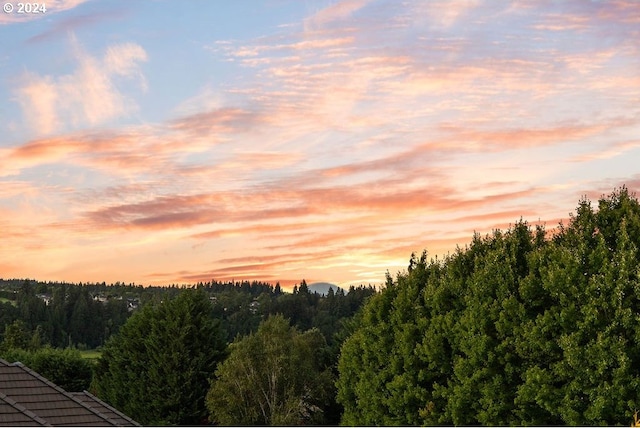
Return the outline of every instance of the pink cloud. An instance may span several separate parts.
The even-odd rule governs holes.
[[[319,50],[330,50],[347,46],[352,45],[354,41],[354,37],[346,37],[330,38],[320,37],[295,42],[274,44],[267,44],[248,46],[242,46],[229,53],[234,57],[241,58],[244,64],[253,66],[271,63],[273,61],[265,57],[260,61],[253,57],[277,51],[293,51],[304,50],[308,51]],[[291,57],[286,60],[291,60],[296,59],[296,57]]]
[[[505,220],[508,222],[512,222],[521,217],[525,219],[535,217],[536,213],[534,210],[519,209],[517,210],[508,210],[497,212],[478,214],[458,217],[448,220],[457,223],[478,224],[486,221]],[[505,224],[503,221],[501,224]]]
[[[574,157],[569,161],[573,162],[586,162],[614,158],[634,149],[640,148],[640,140],[631,140],[629,141],[624,141],[611,144],[607,147],[601,150]]]
[[[17,147],[2,150],[3,156],[0,157],[0,175],[4,172],[15,172],[45,164],[58,163],[68,163],[82,166],[111,175],[129,177],[133,174],[145,174],[160,175],[170,173],[188,175],[195,172],[196,166],[180,165],[179,159],[181,155],[202,151],[202,147],[192,140],[185,140],[160,127],[148,127],[142,126],[118,132],[108,131],[69,134],[56,137],[34,139]]]
[[[472,199],[464,198],[447,186],[429,184],[425,187],[408,190],[397,189],[404,183],[391,179],[388,183],[381,179],[374,185],[368,183],[346,187],[299,188],[283,187],[279,184],[235,191],[226,191],[180,196],[161,196],[142,202],[101,207],[85,214],[94,227],[111,229],[115,227],[153,229],[190,228],[194,226],[212,224],[219,221],[264,221],[270,219],[290,219],[303,218],[313,215],[329,215],[334,212],[347,213],[369,212],[378,213],[402,212],[406,214],[426,209],[444,212],[477,208],[504,200],[511,200],[529,195],[534,190],[525,190],[495,194]]]
[[[341,0],[321,10],[304,20],[305,31],[310,32],[321,29],[336,21],[341,21],[351,16],[359,10],[365,7],[372,0]]]
[[[479,6],[480,2],[477,0],[459,0],[454,2],[446,1],[432,1],[425,3],[419,3],[416,11],[414,12],[416,17],[418,17],[426,12],[429,17],[432,26],[436,28],[448,28],[455,24],[459,19],[468,13],[473,9]]]
[[[32,74],[28,74],[24,77],[26,82],[19,90],[19,101],[24,112],[28,112],[33,124],[38,131],[43,134],[49,134],[58,129],[60,125],[58,113],[55,107],[59,97],[58,90],[55,83],[51,77],[47,76],[41,78]]]
[[[514,129],[486,130],[473,130],[455,125],[441,125],[439,129],[451,135],[440,144],[457,143],[468,150],[485,150],[489,148],[493,150],[499,150],[529,147],[537,147],[544,145],[559,144],[574,141],[582,141],[588,137],[601,134],[612,129],[628,127],[633,124],[633,120],[617,118],[588,124],[576,123],[559,124],[537,129],[526,128]]]
[[[581,16],[565,14],[548,14],[542,22],[534,24],[532,28],[543,31],[567,31],[584,30],[589,28],[591,20],[589,16]]]
[[[3,199],[10,198],[18,196],[23,196],[27,195],[32,196],[37,195],[38,191],[37,187],[30,183],[25,181],[9,180],[0,181],[1,184],[0,189],[0,201]]]
[[[300,266],[309,265],[323,260],[334,259],[340,256],[340,251],[322,250],[324,251],[293,253],[266,256],[219,259],[214,261],[215,265],[223,267],[205,269],[198,271],[156,272],[146,276],[153,280],[161,280],[165,284],[167,280],[190,283],[201,281],[205,282],[214,279],[220,281],[232,281],[253,280],[268,281],[274,284],[278,282],[288,290],[305,278],[308,283],[323,279],[314,277],[313,273],[308,272],[292,280],[292,270],[299,270]]]
[[[475,228],[507,227],[519,218],[561,218],[566,201],[585,189],[621,183],[624,172],[589,171],[587,179],[580,162],[633,154],[636,149],[634,110],[640,82],[634,72],[637,60],[632,16],[610,32],[616,48],[591,44],[562,49],[551,41],[579,31],[593,30],[602,35],[616,18],[636,11],[630,2],[612,2],[612,12],[580,2],[567,3],[565,29],[558,13],[543,15],[540,2],[525,5],[540,18],[522,21],[541,28],[519,50],[515,34],[497,24],[489,31],[479,31],[487,17],[522,18],[521,2],[484,8],[474,2],[431,2],[406,6],[401,3],[338,2],[306,20],[307,32],[296,23],[279,33],[249,41],[217,43],[213,51],[218,61],[232,60],[242,69],[242,79],[219,90],[214,81],[200,85],[204,91],[175,108],[176,117],[163,123],[108,130],[110,122],[135,112],[136,102],[120,84],[123,76],[144,92],[148,83],[140,65],[149,58],[143,47],[128,42],[110,46],[100,55],[88,55],[76,44],[75,69],[64,75],[25,73],[19,89],[24,110],[38,111],[38,129],[47,136],[0,149],[1,198],[6,199],[0,225],[12,231],[7,247],[31,249],[19,256],[66,275],[110,274],[120,259],[117,271],[160,283],[217,279],[279,279],[299,282],[305,271],[319,277],[384,279],[384,270],[405,266],[410,252],[427,248],[433,254],[442,254],[468,242]],[[475,37],[449,32],[463,23]],[[2,254],[11,265],[21,265],[6,249]],[[86,125],[91,131],[68,131]],[[27,181],[37,173],[40,183]],[[567,213],[578,197],[566,204]],[[110,255],[115,250],[127,256]]]
[[[260,118],[257,114],[251,111],[239,108],[234,108],[228,107],[191,115],[171,121],[171,129],[201,135],[209,135],[214,137],[218,134],[224,134],[245,131],[248,127],[256,125]]]
[[[101,124],[108,120],[128,115],[137,108],[134,101],[118,89],[113,79],[115,75],[137,78],[144,89],[145,82],[137,63],[147,60],[145,51],[139,46],[131,43],[113,46],[108,49],[105,59],[97,59],[83,52],[77,40],[72,37],[71,43],[76,53],[77,68],[73,73],[61,76],[41,76],[31,72],[25,73],[16,91],[24,113],[26,123],[31,126],[35,117],[37,121],[31,130],[40,135],[50,134],[63,128],[77,128],[81,126]]]
[[[109,11],[98,14],[85,14],[72,16],[56,21],[54,25],[49,29],[27,39],[27,43],[36,43],[50,40],[57,37],[64,37],[80,28],[88,26],[94,26],[102,21],[121,19],[125,14],[121,11]],[[87,0],[81,1],[67,2],[71,7],[75,7],[87,1]],[[57,8],[58,12],[65,9]]]

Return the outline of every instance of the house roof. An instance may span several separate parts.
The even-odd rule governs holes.
[[[139,426],[136,422],[111,407],[89,393],[72,394],[59,387],[19,362],[13,363],[0,359],[0,425],[7,426],[25,425],[30,426]]]
[[[102,414],[108,417],[112,421],[116,422],[118,426],[139,426],[139,424],[121,412],[104,402],[87,391],[71,393],[72,395],[84,403],[97,410]]]
[[[5,426],[51,426],[51,425],[4,394],[0,392],[0,425]]]

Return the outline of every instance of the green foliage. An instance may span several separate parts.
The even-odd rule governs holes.
[[[148,305],[157,306],[162,301],[169,301],[184,291],[186,287],[144,287],[117,283],[109,285],[104,283],[80,284],[41,282],[33,280],[0,280],[0,297],[10,302],[0,302],[0,348],[7,326],[9,334],[8,348],[35,349],[49,344],[54,347],[70,347],[85,350],[100,347],[121,328],[129,317]],[[327,343],[323,353],[324,364],[337,376],[336,362],[341,344],[353,327],[352,317],[366,299],[377,291],[371,286],[350,287],[348,294],[341,290],[329,294],[326,298],[310,291],[304,279],[295,294],[282,292],[281,287],[255,281],[220,282],[214,280],[187,288],[205,293],[210,300],[210,317],[219,321],[221,329],[225,333],[223,342],[228,342],[255,332],[262,321],[271,315],[282,314],[301,332],[314,328],[320,331]],[[342,410],[336,402],[334,393],[330,395],[323,404],[323,420],[328,424],[338,424]],[[195,401],[204,400],[200,396]]]
[[[0,351],[7,351],[13,349],[28,349],[30,344],[30,336],[25,323],[21,320],[16,320],[5,327],[2,343],[0,345]]]
[[[226,346],[219,322],[211,318],[211,307],[207,295],[202,291],[185,290],[173,298],[163,302],[149,303],[131,317],[118,333],[107,342],[97,363],[92,388],[98,396],[145,425],[162,425],[199,424],[207,419],[204,398],[209,386],[209,381],[218,363],[225,355]]]
[[[95,348],[102,345],[107,338],[116,332],[129,316],[126,299],[122,299],[122,293],[112,298],[108,302],[94,301],[94,296],[104,293],[107,288],[106,284],[92,286],[38,282],[31,280],[0,280],[0,294],[7,297],[0,297],[0,333],[9,325],[17,320],[21,321],[29,335],[36,335],[34,345],[49,344],[54,347],[78,347]]]
[[[343,344],[339,363],[338,400],[345,407],[342,423],[349,425],[430,425],[445,424],[468,425],[600,425],[627,424],[640,404],[640,269],[640,206],[624,187],[599,201],[597,212],[586,199],[581,201],[568,226],[547,241],[543,227],[533,230],[521,220],[506,232],[496,231],[485,239],[476,234],[471,245],[440,262],[412,256],[408,272],[388,281],[388,287],[364,306],[360,325]]]
[[[316,329],[301,333],[283,317],[277,315],[269,318],[261,324],[256,333],[235,341],[230,347],[229,357],[219,366],[206,399],[212,422],[224,425],[292,425],[324,423],[323,408],[331,396],[333,379],[331,371],[327,369],[322,357],[326,344],[323,336]]]
[[[17,320],[24,322],[27,331],[32,334],[40,327],[39,336],[42,344],[50,344],[54,347],[76,347],[80,349],[94,349],[100,346],[124,324],[133,311],[149,303],[173,298],[186,287],[146,287],[117,283],[108,285],[104,283],[78,284],[43,282],[32,280],[0,280],[0,337],[8,325]],[[283,293],[279,283],[275,286],[257,281],[225,282],[212,281],[187,287],[205,291],[213,301],[212,315],[220,320],[228,342],[257,330],[259,323],[267,316],[279,313],[290,319],[297,328],[304,330],[314,327],[319,328],[329,342],[333,342],[332,336],[340,327],[341,320],[352,316],[366,298],[376,291],[370,286],[351,287],[348,294],[341,291],[326,298],[310,292],[303,279],[297,294]]]
[[[15,348],[2,352],[2,358],[10,362],[14,362],[18,361],[67,391],[72,392],[80,392],[89,389],[92,377],[92,368],[90,363],[82,357],[79,351],[70,349],[61,350],[49,347],[46,347],[35,350],[28,350]]]
[[[86,361],[94,362],[98,360],[102,354],[101,350],[81,350],[80,353],[83,359],[88,360]]]

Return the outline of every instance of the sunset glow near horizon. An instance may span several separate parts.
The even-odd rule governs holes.
[[[475,230],[483,235],[523,219],[552,229],[573,211],[584,194],[594,201],[620,186],[640,191],[640,1],[615,1],[368,1],[121,1],[47,0],[45,14],[0,13],[0,90],[0,277],[77,282],[133,282],[144,285],[192,284],[199,281],[258,280],[291,287],[294,283],[324,281],[345,286],[384,282],[385,274],[405,270],[412,252],[442,256],[468,244]]]

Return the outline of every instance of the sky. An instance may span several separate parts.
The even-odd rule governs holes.
[[[156,1],[46,0],[37,14],[0,11],[0,277],[77,282],[120,282],[148,285],[191,284],[201,281],[258,280],[291,287],[294,283],[324,281],[341,285],[378,284],[406,268],[412,252],[442,257],[469,243],[475,231],[483,235],[509,226],[521,219],[552,229],[567,219],[583,196],[594,201],[625,184],[632,193],[640,189],[640,1],[518,0],[395,1],[371,0]]]

